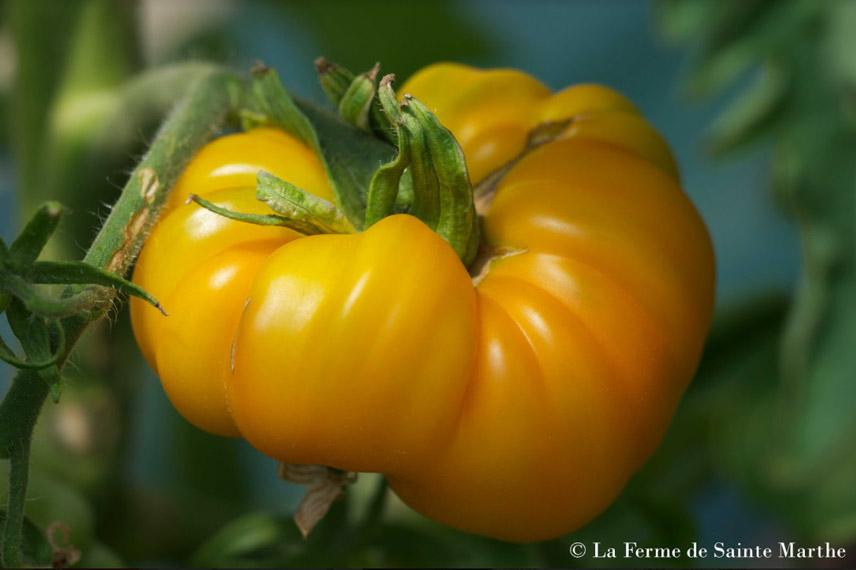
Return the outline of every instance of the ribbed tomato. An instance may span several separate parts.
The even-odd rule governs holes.
[[[603,511],[658,445],[699,358],[713,309],[714,258],[706,227],[678,183],[676,166],[664,142],[625,98],[601,86],[574,86],[554,95],[530,76],[511,70],[480,71],[451,63],[424,69],[401,89],[425,103],[460,142],[474,183],[522,153],[530,130],[545,122],[573,118],[560,138],[530,151],[502,178],[482,219],[482,270],[474,279],[448,244],[413,215],[395,214],[356,234],[303,236],[289,229],[248,226],[181,202],[190,191],[233,210],[263,213],[268,208],[252,198],[256,171],[262,168],[322,198],[333,199],[321,162],[291,136],[266,129],[224,137],[204,148],[182,177],[168,211],[154,229],[139,259],[134,280],[159,298],[172,316],[163,318],[149,306],[132,299],[134,329],[144,353],[179,411],[201,428],[224,435],[240,435],[265,454],[287,463],[323,464],[347,470],[383,472],[402,500],[430,517],[464,530],[516,541],[540,540],[570,532]]]

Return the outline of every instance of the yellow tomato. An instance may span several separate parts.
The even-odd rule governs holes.
[[[346,470],[383,472],[403,501],[432,518],[464,530],[514,541],[543,540],[576,530],[607,507],[658,445],[687,382],[693,375],[710,322],[713,302],[714,259],[705,225],[678,184],[674,160],[662,141],[625,98],[601,86],[576,86],[552,95],[536,80],[514,70],[482,71],[445,63],[420,72],[402,90],[422,100],[459,139],[474,183],[524,151],[528,131],[544,122],[573,119],[560,138],[530,152],[504,176],[483,219],[483,261],[488,265],[474,282],[450,246],[414,216],[389,216],[359,234],[303,236],[287,229],[245,225],[180,202],[191,191],[232,210],[261,213],[269,210],[253,198],[256,169],[261,168],[328,200],[332,195],[319,160],[288,135],[265,130],[227,136],[205,147],[183,175],[167,213],[154,228],[139,259],[134,280],[159,298],[171,315],[165,319],[149,306],[132,298],[133,327],[143,351],[178,410],[199,427],[222,435],[241,435],[264,454],[286,463],[322,464]]]

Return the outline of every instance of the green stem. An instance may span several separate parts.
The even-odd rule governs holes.
[[[388,495],[388,483],[386,477],[381,475],[381,476],[370,502],[363,522],[363,527],[369,529],[374,527],[381,518],[385,507]]]
[[[182,99],[163,124],[149,150],[130,176],[120,196],[84,258],[91,265],[123,276],[135,258],[147,232],[181,172],[202,145],[208,141],[229,115],[237,115],[244,85],[231,71],[209,67],[190,84]],[[2,551],[5,566],[20,566],[20,540],[26,491],[29,448],[33,429],[50,387],[33,371],[20,371],[0,405],[0,456],[11,459],[10,492]],[[84,317],[72,316],[63,322],[66,340],[65,349],[59,360],[60,365],[65,363],[76,342],[92,321]],[[81,292],[78,287],[70,293]]]
[[[38,370],[46,368],[55,365],[62,355],[65,349],[65,341],[64,330],[57,320],[52,320],[48,323],[54,338],[52,343],[56,346],[51,355],[43,359],[34,360],[30,358],[26,359],[21,359],[17,357],[9,346],[0,337],[0,359],[19,369]]]
[[[231,72],[213,69],[210,73],[198,78],[188,91],[187,95],[171,113],[156,136],[149,150],[135,169],[84,259],[87,263],[121,275],[126,273],[141,246],[145,236],[172,187],[187,164],[199,149],[211,138],[226,119],[230,110],[235,110],[240,101],[241,81]]]
[[[2,562],[4,568],[19,568],[23,566],[22,547],[22,535],[24,516],[24,509],[28,484],[29,458],[31,437],[22,437],[15,442],[10,451],[9,497],[5,523],[3,531]],[[32,384],[38,385],[40,393],[47,394],[47,385],[36,379]]]
[[[67,261],[36,262],[33,263],[22,272],[25,279],[31,283],[50,284],[88,284],[111,288],[121,292],[144,300],[159,310],[163,315],[167,314],[157,300],[140,286],[117,275],[97,268],[85,262]]]
[[[48,202],[41,205],[9,249],[9,255],[13,266],[20,267],[27,265],[35,261],[58,226],[64,210],[63,206],[56,202]]]
[[[0,286],[8,291],[22,302],[29,312],[43,317],[54,318],[65,318],[83,312],[90,314],[92,310],[105,305],[112,299],[112,293],[109,289],[89,287],[69,296],[59,297],[44,294],[36,287],[17,275],[0,273]]]

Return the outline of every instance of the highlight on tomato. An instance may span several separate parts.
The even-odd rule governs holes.
[[[390,77],[358,96],[368,76],[348,77],[337,102],[343,116],[367,137],[388,141],[392,159],[375,170],[365,194],[350,193],[331,176],[336,163],[292,132],[267,123],[211,141],[188,165],[139,257],[133,280],[160,300],[170,317],[132,298],[132,326],[141,349],[177,410],[197,427],[218,435],[242,437],[262,453],[286,464],[320,464],[348,471],[384,473],[397,496],[419,512],[458,529],[512,541],[539,541],[572,532],[602,512],[656,448],[697,365],[713,312],[715,259],[705,225],[680,185],[677,166],[666,144],[625,97],[601,85],[576,85],[554,93],[532,77],[513,69],[483,70],[446,62],[422,69],[394,93]]]

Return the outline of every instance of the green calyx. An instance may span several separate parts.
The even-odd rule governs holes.
[[[267,173],[259,173],[256,197],[270,206],[276,214],[259,215],[228,211],[197,196],[190,196],[191,200],[218,214],[247,223],[285,226],[308,235],[322,233],[349,233],[363,230],[385,217],[399,213],[414,215],[447,241],[466,266],[472,264],[479,246],[479,222],[464,155],[455,138],[422,103],[406,94],[400,104],[392,88],[393,75],[386,75],[376,87],[378,66],[359,76],[322,58],[316,61],[322,88],[340,113],[338,117],[291,96],[282,84],[274,70],[260,65],[254,69],[251,87],[241,115],[245,129],[269,125],[283,129],[302,141],[320,157],[334,192],[336,204],[331,204]]]
[[[321,57],[316,60],[315,64],[321,86],[330,101],[338,110],[343,119],[349,123],[391,144],[396,144],[394,129],[389,117],[385,114],[376,95],[376,81],[380,66],[376,64],[372,69],[360,75],[356,75],[347,69]]]
[[[366,132],[372,132],[370,118],[370,114],[376,90],[376,77],[380,65],[376,65],[373,69],[355,78],[348,87],[339,102],[338,109],[341,116],[349,123]]]
[[[287,227],[306,235],[313,235],[331,233],[353,233],[355,229],[346,216],[334,205],[264,171],[259,171],[257,178],[256,198],[269,206],[277,214],[254,214],[235,212],[221,207],[194,194],[189,195],[188,202],[194,202],[215,213],[234,220],[258,225]]]
[[[388,162],[395,155],[395,148],[388,143],[307,102],[292,97],[284,87],[275,71],[270,68],[259,66],[253,72],[252,86],[247,107],[243,113],[246,124],[249,117],[251,126],[268,125],[280,128],[302,141],[313,150],[322,162],[335,195],[335,206],[346,216],[356,230],[362,230],[364,226],[366,198],[370,181],[379,164]]]
[[[466,266],[474,260],[479,241],[479,224],[473,200],[473,193],[463,153],[454,137],[421,102],[406,94],[400,104],[392,88],[393,75],[386,75],[380,83],[378,95],[386,115],[394,121],[398,143],[398,154],[394,160],[380,167],[372,179],[369,190],[366,218],[366,227],[395,212],[403,181],[412,193],[407,213],[418,217],[450,244]],[[404,176],[409,171],[409,180]]]
[[[376,170],[370,182],[366,199],[365,228],[385,217],[401,211],[418,217],[448,242],[467,266],[474,258],[479,244],[479,225],[473,199],[473,192],[462,150],[453,136],[422,103],[408,95],[399,103],[392,88],[393,75],[385,75],[376,91],[374,87],[377,65],[369,72],[358,76],[335,64],[320,58],[316,63],[322,88],[346,120],[357,127],[374,133],[376,137],[397,144],[397,153],[394,159],[385,163]]]

